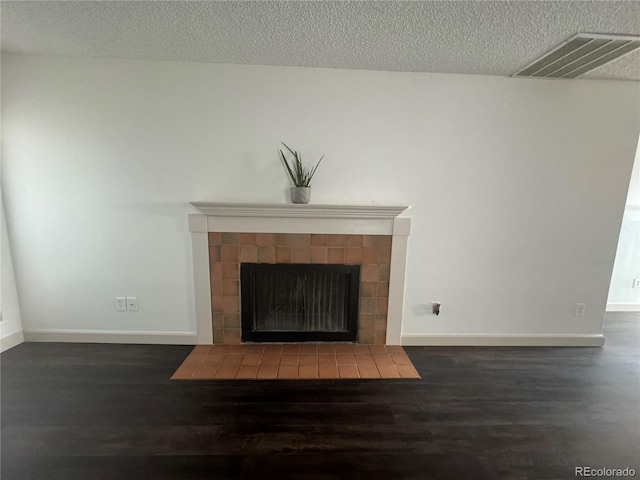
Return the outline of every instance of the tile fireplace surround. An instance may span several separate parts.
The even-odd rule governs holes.
[[[346,264],[361,265],[358,334],[358,343],[400,345],[408,236],[410,232],[410,218],[399,215],[409,207],[405,206],[283,205],[224,204],[195,202],[191,204],[201,213],[188,215],[192,242],[197,339],[197,344],[240,344],[240,322],[239,265],[243,262],[272,264],[277,263]]]

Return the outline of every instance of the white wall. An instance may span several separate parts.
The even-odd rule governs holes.
[[[639,87],[631,82],[529,80],[479,76],[380,72],[2,55],[2,83],[6,204],[25,328],[154,332],[193,332],[195,328],[187,219],[187,201],[284,202],[288,183],[276,153],[281,140],[302,151],[309,160],[326,155],[313,183],[313,203],[403,203],[413,205],[403,332],[408,333],[599,334],[639,129]],[[115,313],[113,296],[139,296],[140,312]],[[439,318],[426,313],[431,299],[443,302]],[[574,317],[575,302],[587,302],[585,317]]]
[[[637,151],[628,192],[616,254],[607,304],[607,310],[640,311],[640,288],[633,288],[633,280],[640,277],[640,145]]]
[[[4,210],[4,206],[0,200],[1,222],[0,231],[1,235],[0,240],[0,263],[1,267],[0,306],[1,317],[0,326],[0,351],[4,351],[19,344],[24,340],[22,330],[22,326],[18,294],[16,286],[14,270],[10,245],[6,225]]]

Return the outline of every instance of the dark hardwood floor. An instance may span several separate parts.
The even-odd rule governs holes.
[[[168,379],[192,348],[184,346],[65,344],[23,344],[1,355],[1,414],[2,480],[201,479],[464,479],[571,479],[576,466],[620,468],[632,467],[640,477],[640,318],[639,314],[609,314],[605,324],[606,344],[605,348],[405,348],[423,378],[414,380],[246,381],[172,381]]]

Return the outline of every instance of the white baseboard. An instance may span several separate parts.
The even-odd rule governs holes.
[[[19,331],[0,339],[0,352],[4,352],[24,342],[23,331]]]
[[[529,346],[533,347],[538,346],[599,347],[604,345],[604,338],[603,334],[589,335],[555,334],[543,335],[450,335],[436,334],[432,335],[416,334],[403,334],[401,341],[402,346]]]
[[[607,312],[640,312],[640,304],[622,303],[614,303],[612,304],[607,304],[606,309]]]
[[[31,329],[29,330],[24,330],[24,340],[27,342],[60,342],[83,343],[111,343],[134,344],[169,344],[192,345],[196,345],[196,333],[186,332],[147,332],[113,331],[75,330],[39,329]]]

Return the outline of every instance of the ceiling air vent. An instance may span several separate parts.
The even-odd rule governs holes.
[[[574,78],[614,60],[640,47],[640,37],[630,36],[606,35],[579,33],[546,54],[512,75],[512,77]]]

